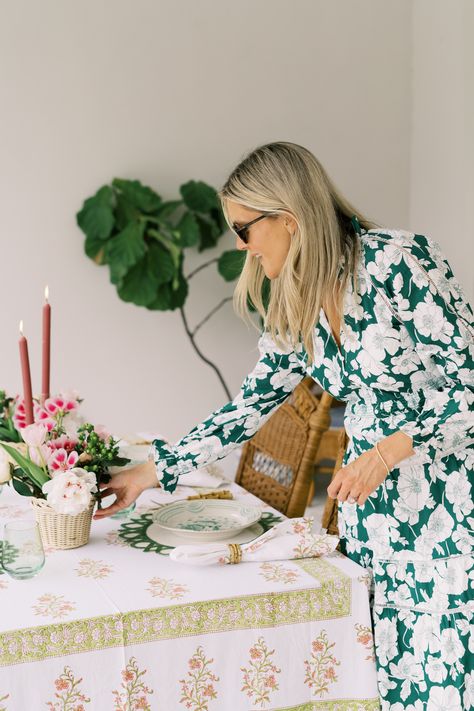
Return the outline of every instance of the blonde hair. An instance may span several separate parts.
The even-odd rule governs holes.
[[[314,360],[313,334],[323,303],[329,299],[342,313],[342,306],[338,299],[350,276],[354,276],[358,252],[358,239],[351,222],[352,216],[356,216],[362,228],[367,230],[377,226],[354,208],[339,192],[316,157],[304,147],[288,142],[277,142],[264,145],[254,150],[234,169],[219,193],[226,221],[231,226],[226,208],[226,199],[258,211],[292,215],[297,224],[284,265],[278,277],[270,281],[270,294],[267,308],[263,304],[262,292],[265,276],[260,262],[248,254],[234,293],[234,307],[241,317],[253,323],[249,310],[249,298],[262,318],[266,328],[278,345],[295,347],[302,341],[310,363]],[[340,278],[341,262],[345,267]]]

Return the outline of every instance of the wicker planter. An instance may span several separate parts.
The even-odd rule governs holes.
[[[44,545],[58,549],[67,549],[76,548],[86,544],[89,539],[92,516],[96,500],[92,498],[88,509],[81,513],[76,515],[58,513],[51,507],[47,504],[46,500],[32,497],[31,501],[35,512],[36,520],[39,526],[41,538]]]

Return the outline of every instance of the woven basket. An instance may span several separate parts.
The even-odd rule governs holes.
[[[58,549],[67,549],[76,548],[86,544],[89,540],[92,516],[96,501],[93,497],[89,506],[83,513],[75,515],[58,513],[43,499],[36,498],[32,497],[31,501],[35,512],[36,520],[39,526],[41,538],[44,545]]]

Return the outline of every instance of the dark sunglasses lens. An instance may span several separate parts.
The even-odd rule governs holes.
[[[247,244],[248,238],[247,228],[235,228],[234,226],[234,231],[237,236],[240,240],[246,244]]]

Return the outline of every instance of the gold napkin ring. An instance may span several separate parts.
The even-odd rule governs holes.
[[[233,543],[228,544],[229,552],[229,564],[235,564],[240,563],[242,559],[242,549],[240,544]]]
[[[192,495],[187,497],[187,500],[210,499],[233,499],[233,494],[228,490],[221,490],[217,491]]]

